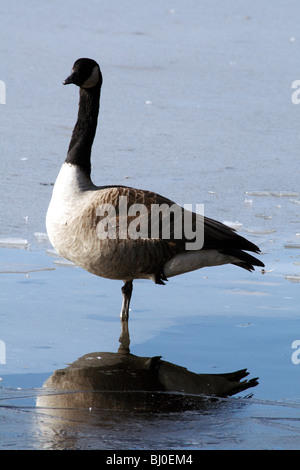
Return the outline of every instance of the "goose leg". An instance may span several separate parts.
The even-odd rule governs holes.
[[[121,317],[121,334],[119,339],[120,345],[118,349],[118,353],[125,354],[129,354],[130,352],[130,338],[129,333],[128,320],[123,320]]]
[[[122,321],[128,321],[129,315],[129,308],[133,287],[133,282],[131,281],[127,281],[121,289],[123,296],[123,300],[121,312],[120,316]]]

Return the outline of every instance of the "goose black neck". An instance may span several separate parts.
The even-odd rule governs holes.
[[[91,170],[91,152],[92,146],[96,132],[100,101],[100,86],[94,86],[96,87],[85,89],[80,87],[80,94],[78,116],[72,135],[67,155],[65,162],[78,165],[85,174],[90,178]]]

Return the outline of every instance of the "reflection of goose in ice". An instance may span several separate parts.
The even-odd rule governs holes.
[[[65,409],[88,409],[160,411],[181,411],[189,409],[201,409],[210,397],[225,397],[234,395],[257,385],[257,379],[245,380],[248,373],[245,369],[230,373],[218,374],[208,374],[194,373],[182,367],[163,360],[160,356],[150,357],[141,357],[131,354],[129,348],[130,341],[127,322],[121,321],[122,331],[120,338],[120,346],[117,353],[103,352],[95,352],[84,355],[64,369],[56,370],[53,374],[44,384],[45,393],[38,398],[37,406],[51,408],[55,415]]]

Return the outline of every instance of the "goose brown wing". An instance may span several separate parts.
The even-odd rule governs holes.
[[[236,257],[248,265],[247,270],[252,265],[265,266],[260,261],[243,251],[250,251],[256,253],[260,252],[259,248],[253,243],[240,235],[233,229],[222,223],[194,212],[189,212],[191,227],[187,236],[184,219],[187,214],[185,210],[171,200],[155,192],[122,186],[107,186],[99,188],[107,194],[106,201],[112,203],[116,208],[117,229],[124,226],[124,221],[119,211],[118,201],[121,196],[126,196],[127,209],[134,205],[138,209],[138,203],[147,209],[143,215],[138,210],[127,218],[127,212],[125,224],[127,228],[139,216],[140,227],[134,226],[142,231],[142,236],[136,240],[135,246],[137,250],[144,254],[145,263],[150,270],[155,266],[162,265],[176,254],[185,251],[187,243],[192,243],[196,241],[196,234],[200,234],[200,226],[203,231],[203,249],[212,249]],[[158,225],[153,227],[153,208],[159,211]],[[193,232],[195,237],[190,237]]]

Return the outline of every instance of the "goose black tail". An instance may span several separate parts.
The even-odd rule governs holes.
[[[228,249],[227,251],[226,249],[221,251],[223,253],[234,257],[237,258],[237,261],[232,263],[233,264],[243,268],[251,272],[255,269],[254,266],[264,267],[266,265],[259,260],[253,256],[241,250]]]

